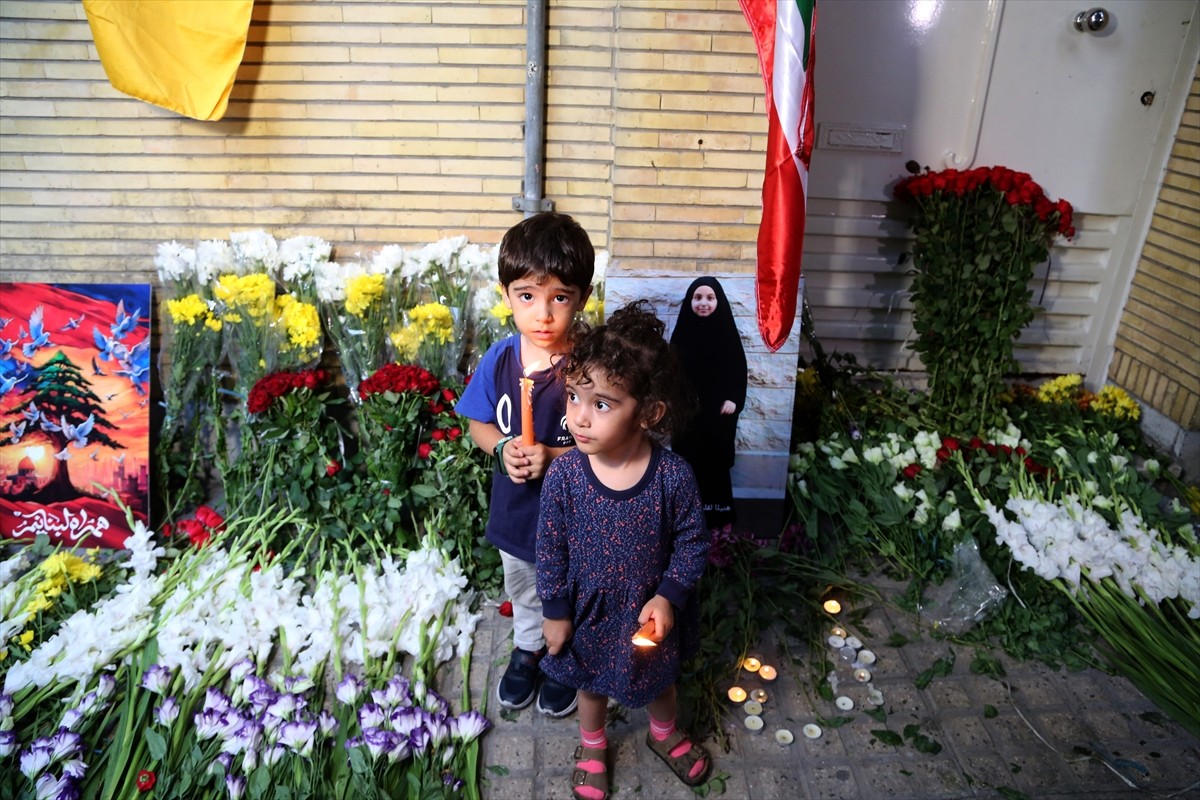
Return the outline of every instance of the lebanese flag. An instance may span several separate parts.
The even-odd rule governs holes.
[[[774,353],[786,340],[795,319],[800,274],[809,168],[815,137],[813,79],[816,0],[739,0],[755,41],[766,86],[769,125],[763,193],[763,210],[758,239],[756,288],[759,331],[767,347]]]

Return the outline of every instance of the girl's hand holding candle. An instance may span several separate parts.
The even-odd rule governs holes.
[[[657,646],[657,642],[653,638],[655,630],[655,624],[653,620],[649,620],[633,635],[632,640],[633,644],[640,647],[650,647]]]

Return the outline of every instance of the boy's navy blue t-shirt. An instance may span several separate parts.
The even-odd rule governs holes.
[[[520,385],[523,370],[520,360],[520,334],[514,334],[489,348],[455,407],[455,413],[473,420],[496,424],[504,435],[521,436]],[[504,552],[531,563],[535,561],[535,543],[542,478],[515,485],[508,477],[496,473],[493,478],[486,538]],[[530,375],[534,380],[532,400],[535,435],[537,441],[549,447],[571,447],[575,442],[566,427],[565,404],[565,389],[552,368],[548,367]]]

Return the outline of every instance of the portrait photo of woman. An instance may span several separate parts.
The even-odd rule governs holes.
[[[672,438],[671,448],[689,462],[697,478],[708,526],[716,529],[736,522],[730,469],[734,466],[738,419],[745,406],[747,393],[747,361],[732,309],[720,282],[715,277],[705,276],[692,281],[681,301],[678,316],[670,341],[680,360],[694,412],[683,429]]]

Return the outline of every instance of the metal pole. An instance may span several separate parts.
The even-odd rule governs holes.
[[[528,217],[540,212],[553,210],[554,202],[543,197],[545,146],[546,70],[547,31],[547,0],[527,0],[527,70],[525,96],[524,150],[525,163],[522,196],[512,197],[513,209],[521,211]]]

